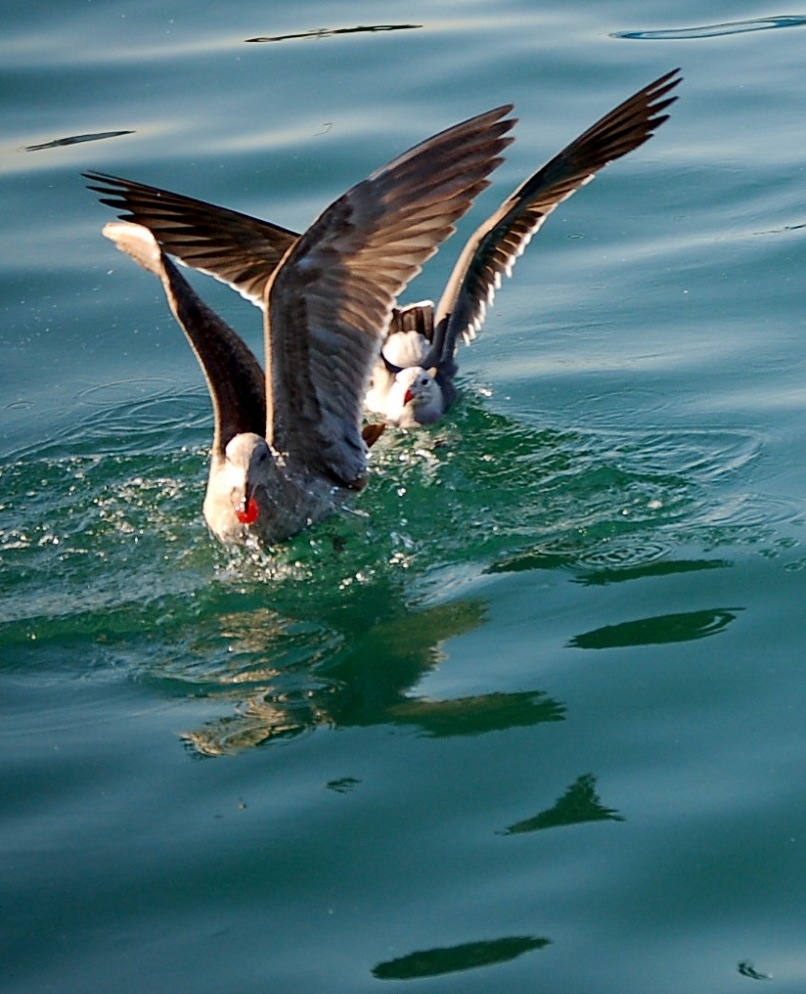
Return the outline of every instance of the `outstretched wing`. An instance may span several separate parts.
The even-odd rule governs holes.
[[[646,86],[601,119],[519,186],[501,206],[469,239],[453,271],[435,314],[435,343],[426,365],[439,366],[453,356],[458,335],[468,341],[473,338],[483,322],[486,311],[504,275],[509,276],[516,261],[547,217],[559,204],[592,179],[601,168],[646,142],[669,116],[662,112],[678,98],[667,95],[680,81],[679,70],[673,70]]]
[[[500,162],[500,154],[510,141],[505,135],[515,122],[505,118],[512,106],[504,106],[466,121],[418,145],[379,170],[335,201],[297,242],[269,285],[266,330],[267,374],[267,438],[291,460],[324,473],[343,485],[357,485],[366,469],[366,450],[360,432],[361,405],[397,296],[454,229],[454,225],[488,183],[487,177]]]
[[[282,258],[298,238],[297,233],[244,214],[155,187],[122,178],[95,172],[82,174],[92,181],[88,188],[101,195],[101,202],[119,211],[122,219],[139,224],[150,230],[163,250],[184,264],[210,275],[227,284],[258,306],[262,307],[266,285]]]
[[[265,426],[265,381],[260,364],[243,340],[213,311],[199,298],[175,266],[165,255],[147,228],[127,222],[113,222],[104,226],[103,233],[120,249],[161,280],[169,305],[196,355],[206,378],[215,416],[214,452],[221,456],[226,445],[234,435],[244,432],[262,433]]]

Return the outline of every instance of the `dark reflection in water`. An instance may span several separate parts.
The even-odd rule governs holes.
[[[56,139],[45,143],[35,145],[27,146],[24,151],[36,151],[66,146],[118,137],[136,133],[132,130],[122,130],[109,132],[85,134]]]
[[[806,16],[793,15],[753,19],[687,28],[620,32],[611,33],[612,38],[647,40],[682,40],[708,38],[788,27],[793,27],[806,25]]]
[[[575,582],[587,586],[597,586],[633,580],[674,575],[705,570],[724,569],[730,567],[730,561],[717,560],[674,560],[651,563],[638,567],[603,569],[575,578]]]
[[[423,26],[418,24],[385,24],[381,25],[362,25],[346,28],[328,29],[324,28],[311,30],[299,33],[277,36],[263,36],[246,39],[246,43],[259,43],[318,38],[326,38],[334,36],[359,33],[370,33],[417,29]]]
[[[332,790],[337,793],[345,794],[350,792],[360,785],[361,781],[360,779],[348,776],[329,781],[325,784],[326,788]]]
[[[624,821],[623,817],[614,809],[609,809],[603,805],[596,791],[596,780],[592,774],[585,774],[577,779],[565,792],[552,807],[540,812],[536,815],[507,827],[501,834],[507,835],[527,833],[550,828],[597,821]]]
[[[704,638],[722,632],[742,608],[727,609],[715,609],[655,616],[603,627],[574,637],[567,644],[571,647],[589,649],[603,649],[664,644],[688,641]]]
[[[507,962],[527,952],[549,946],[552,940],[527,936],[512,936],[498,939],[465,943],[457,946],[418,951],[405,956],[378,964],[371,972],[376,979],[396,980],[419,979]]]
[[[773,979],[771,974],[762,973],[757,971],[749,961],[743,961],[738,964],[737,969],[741,975],[750,979],[761,980],[769,980]]]
[[[564,720],[565,708],[541,692],[523,692],[519,693],[493,693],[443,701],[412,700],[390,708],[389,716],[392,721],[414,724],[426,733],[434,737],[460,735],[470,735],[518,727],[530,726],[543,722]]]
[[[668,549],[659,543],[654,545],[637,540],[631,544],[604,548],[580,556],[578,550],[531,550],[501,559],[486,569],[486,573],[512,573],[565,568],[579,573],[573,581],[586,586],[601,586],[617,583],[705,570],[729,568],[731,564],[728,560],[715,559],[711,560],[661,559],[668,553]]]
[[[238,697],[237,712],[207,723],[203,728],[183,734],[184,741],[197,755],[212,756],[236,753],[280,736],[286,738],[316,727],[356,727],[388,724],[413,727],[432,737],[463,736],[564,720],[565,707],[540,691],[484,694],[446,700],[414,696],[410,690],[443,659],[442,643],[479,626],[485,617],[485,604],[470,599],[419,610],[410,609],[391,619],[369,620],[366,613],[390,607],[391,599],[377,590],[361,592],[348,610],[340,609],[337,617],[302,623],[263,609],[218,618],[232,669],[215,673],[208,660],[193,673],[168,667],[176,678],[193,677],[199,688]]]

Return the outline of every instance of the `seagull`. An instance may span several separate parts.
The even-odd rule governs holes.
[[[214,413],[214,434],[203,514],[212,533],[226,546],[249,544],[253,537],[262,547],[277,544],[325,516],[366,483],[368,448],[382,428],[371,424],[362,431],[362,403],[397,297],[453,230],[502,160],[500,153],[511,141],[511,104],[469,119],[419,144],[376,171],[330,205],[301,236],[295,238],[261,282],[264,315],[266,372],[243,340],[201,300],[170,259],[149,227],[128,221],[108,223],[103,234],[162,281],[169,305],[198,359],[206,379]]]
[[[609,112],[522,183],[470,237],[460,255],[438,304],[428,301],[392,308],[381,331],[383,346],[373,371],[365,405],[390,423],[407,427],[439,421],[456,397],[457,341],[470,342],[480,330],[495,293],[550,213],[608,164],[644,144],[669,117],[665,112],[678,97],[669,95],[682,79],[677,68],[659,77]],[[184,264],[222,280],[261,308],[265,308],[265,288],[277,266],[301,237],[294,231],[221,207],[127,179],[100,173],[85,173],[102,202],[126,213],[119,216],[149,228],[163,249]]]

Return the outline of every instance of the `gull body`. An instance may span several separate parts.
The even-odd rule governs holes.
[[[434,423],[455,400],[456,353],[459,340],[469,343],[479,331],[496,290],[550,213],[582,186],[590,182],[602,167],[644,144],[668,117],[664,112],[677,98],[668,94],[681,82],[678,69],[656,79],[612,110],[523,182],[467,240],[438,303],[425,301],[389,310],[378,332],[383,344],[372,370],[365,406],[390,422],[404,426]],[[207,273],[229,284],[246,298],[266,309],[265,289],[284,256],[305,236],[256,218],[167,191],[114,176],[87,173],[105,203],[127,212],[121,216],[150,228],[162,248],[184,264]],[[400,403],[399,374],[404,368],[424,369],[434,382],[440,400],[415,404],[416,394],[408,402]]]
[[[251,535],[269,545],[291,535],[334,510],[346,488],[308,464],[306,459],[275,450],[264,437],[266,414],[264,377],[259,362],[235,332],[199,298],[147,229],[129,222],[115,222],[105,225],[103,233],[144,268],[161,279],[168,303],[200,362],[206,378],[214,410],[214,434],[203,514],[212,534],[227,546],[245,544]]]

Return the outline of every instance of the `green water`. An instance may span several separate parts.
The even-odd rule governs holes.
[[[0,474],[0,818],[3,992],[306,992],[739,992],[771,975],[770,990],[794,994],[806,984],[803,749],[806,445],[806,331],[802,274],[806,137],[801,126],[804,28],[796,10],[773,22],[748,4],[727,12],[696,5],[473,3],[226,5],[132,2],[10,5],[1,49]],[[230,556],[209,538],[201,516],[212,417],[200,374],[155,285],[99,236],[109,213],[82,187],[82,169],[119,173],[302,228],[334,197],[405,147],[468,115],[513,100],[520,118],[517,140],[475,211],[411,289],[409,299],[438,294],[466,234],[527,174],[621,99],[676,64],[686,76],[670,120],[644,149],[609,168],[551,217],[499,295],[478,341],[461,353],[461,400],[441,425],[419,433],[388,432],[376,446],[370,484],[348,509],[268,555]],[[224,288],[198,279],[203,295],[259,349],[260,314]]]

